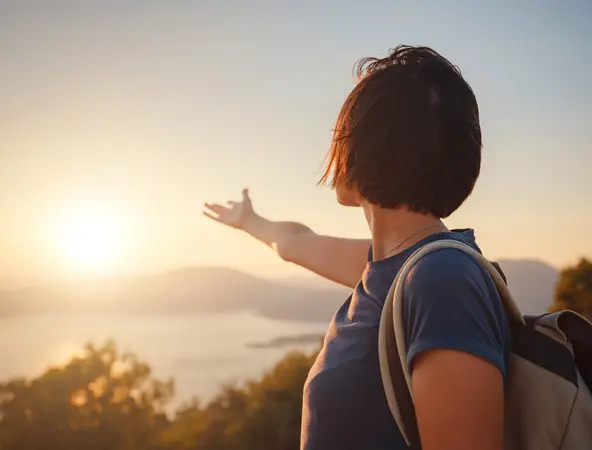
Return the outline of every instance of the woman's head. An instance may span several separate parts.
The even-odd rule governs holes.
[[[353,206],[363,201],[382,208],[395,209],[401,208],[442,218],[448,217],[465,201],[472,191],[479,174],[481,157],[481,134],[477,102],[471,88],[462,77],[459,70],[437,52],[425,47],[398,46],[385,59],[365,58],[357,64],[356,70],[359,81],[344,103],[337,119],[327,169],[321,180],[336,189],[338,200],[345,205]]]

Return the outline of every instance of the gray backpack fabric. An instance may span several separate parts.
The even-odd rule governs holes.
[[[505,393],[505,450],[592,450],[592,323],[572,310],[536,316],[523,316],[509,292],[501,269],[467,245],[453,240],[441,240],[430,243],[416,251],[403,265],[389,291],[382,313],[379,331],[379,360],[384,389],[390,410],[408,445],[414,450],[420,450],[421,446],[412,398],[411,381],[406,359],[407,349],[402,317],[403,285],[409,271],[422,257],[434,251],[445,248],[455,248],[468,254],[485,267],[495,282],[502,298],[511,326],[512,348]]]

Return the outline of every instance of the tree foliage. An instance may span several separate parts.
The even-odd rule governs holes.
[[[253,449],[286,450],[299,448],[302,389],[306,376],[315,356],[296,352],[290,353],[260,379],[248,381],[244,385],[224,386],[212,401],[202,406],[196,399],[184,405],[170,419],[165,412],[165,407],[173,395],[174,389],[172,380],[161,381],[152,377],[150,367],[129,353],[120,354],[113,342],[100,347],[88,344],[82,354],[61,367],[50,368],[41,376],[32,380],[19,379],[0,385],[0,450],[36,450],[46,448],[58,450],[172,450],[198,449],[219,450],[246,450]]]
[[[86,346],[82,355],[74,358],[62,367],[51,368],[38,378],[30,381],[24,379],[12,381],[0,386],[0,450],[27,450],[47,448],[68,450],[81,449],[111,449],[115,450],[150,449],[159,430],[168,424],[163,408],[173,395],[173,381],[160,381],[151,377],[149,366],[141,362],[132,354],[119,354],[114,344],[110,342],[98,348],[90,344]]]
[[[552,312],[567,309],[573,310],[592,320],[592,262],[584,258],[575,265],[565,268],[561,273],[555,289],[554,301],[550,309]]]
[[[243,387],[233,386],[225,386],[217,397],[202,408],[196,402],[180,410],[175,419],[161,437],[163,448],[179,450],[199,449],[232,450],[268,449],[273,450],[299,450],[303,385],[310,367],[314,361],[315,354],[307,355],[300,352],[292,352],[285,356],[276,366],[257,381],[248,381]]]

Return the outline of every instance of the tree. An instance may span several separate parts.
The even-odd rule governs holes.
[[[303,386],[309,370],[317,353],[290,352],[258,380],[251,380],[241,385],[223,386],[219,394],[203,407],[196,399],[178,410],[174,419],[170,420],[165,413],[165,407],[173,395],[173,381],[161,381],[152,377],[150,367],[129,353],[119,353],[113,343],[109,342],[100,348],[88,343],[83,353],[63,366],[48,369],[44,374],[33,380],[19,379],[0,385],[0,450],[35,450],[47,448],[58,450],[258,450],[299,450],[299,444]]]
[[[592,320],[592,262],[584,258],[575,265],[567,268],[562,271],[558,282],[556,286],[554,301],[550,309],[551,312],[567,309],[573,310]]]
[[[308,355],[301,352],[290,352],[260,379],[247,381],[243,386],[225,386],[220,393],[209,403],[202,408],[197,401],[187,406],[179,411],[176,418],[162,434],[159,442],[163,448],[178,450],[201,449],[224,450],[257,450],[265,448],[271,450],[299,450],[303,386],[310,368],[316,357],[316,352]]]
[[[50,448],[58,450],[92,449],[130,450],[151,449],[157,432],[168,424],[164,411],[164,407],[173,394],[173,381],[160,381],[151,377],[149,366],[128,353],[120,354],[111,341],[98,348],[88,343],[81,357],[74,358],[62,367],[51,368],[39,378],[30,381],[16,380],[0,386],[0,449],[27,450]]]

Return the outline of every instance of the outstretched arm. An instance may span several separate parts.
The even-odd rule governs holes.
[[[305,268],[327,279],[349,287],[354,287],[360,279],[366,265],[370,239],[351,239],[320,235],[305,225],[296,222],[280,221],[271,221],[255,213],[247,189],[243,193],[243,198],[241,202],[228,202],[227,206],[216,204],[206,204],[204,214],[209,217],[221,223],[244,231],[275,250],[282,259]]]

